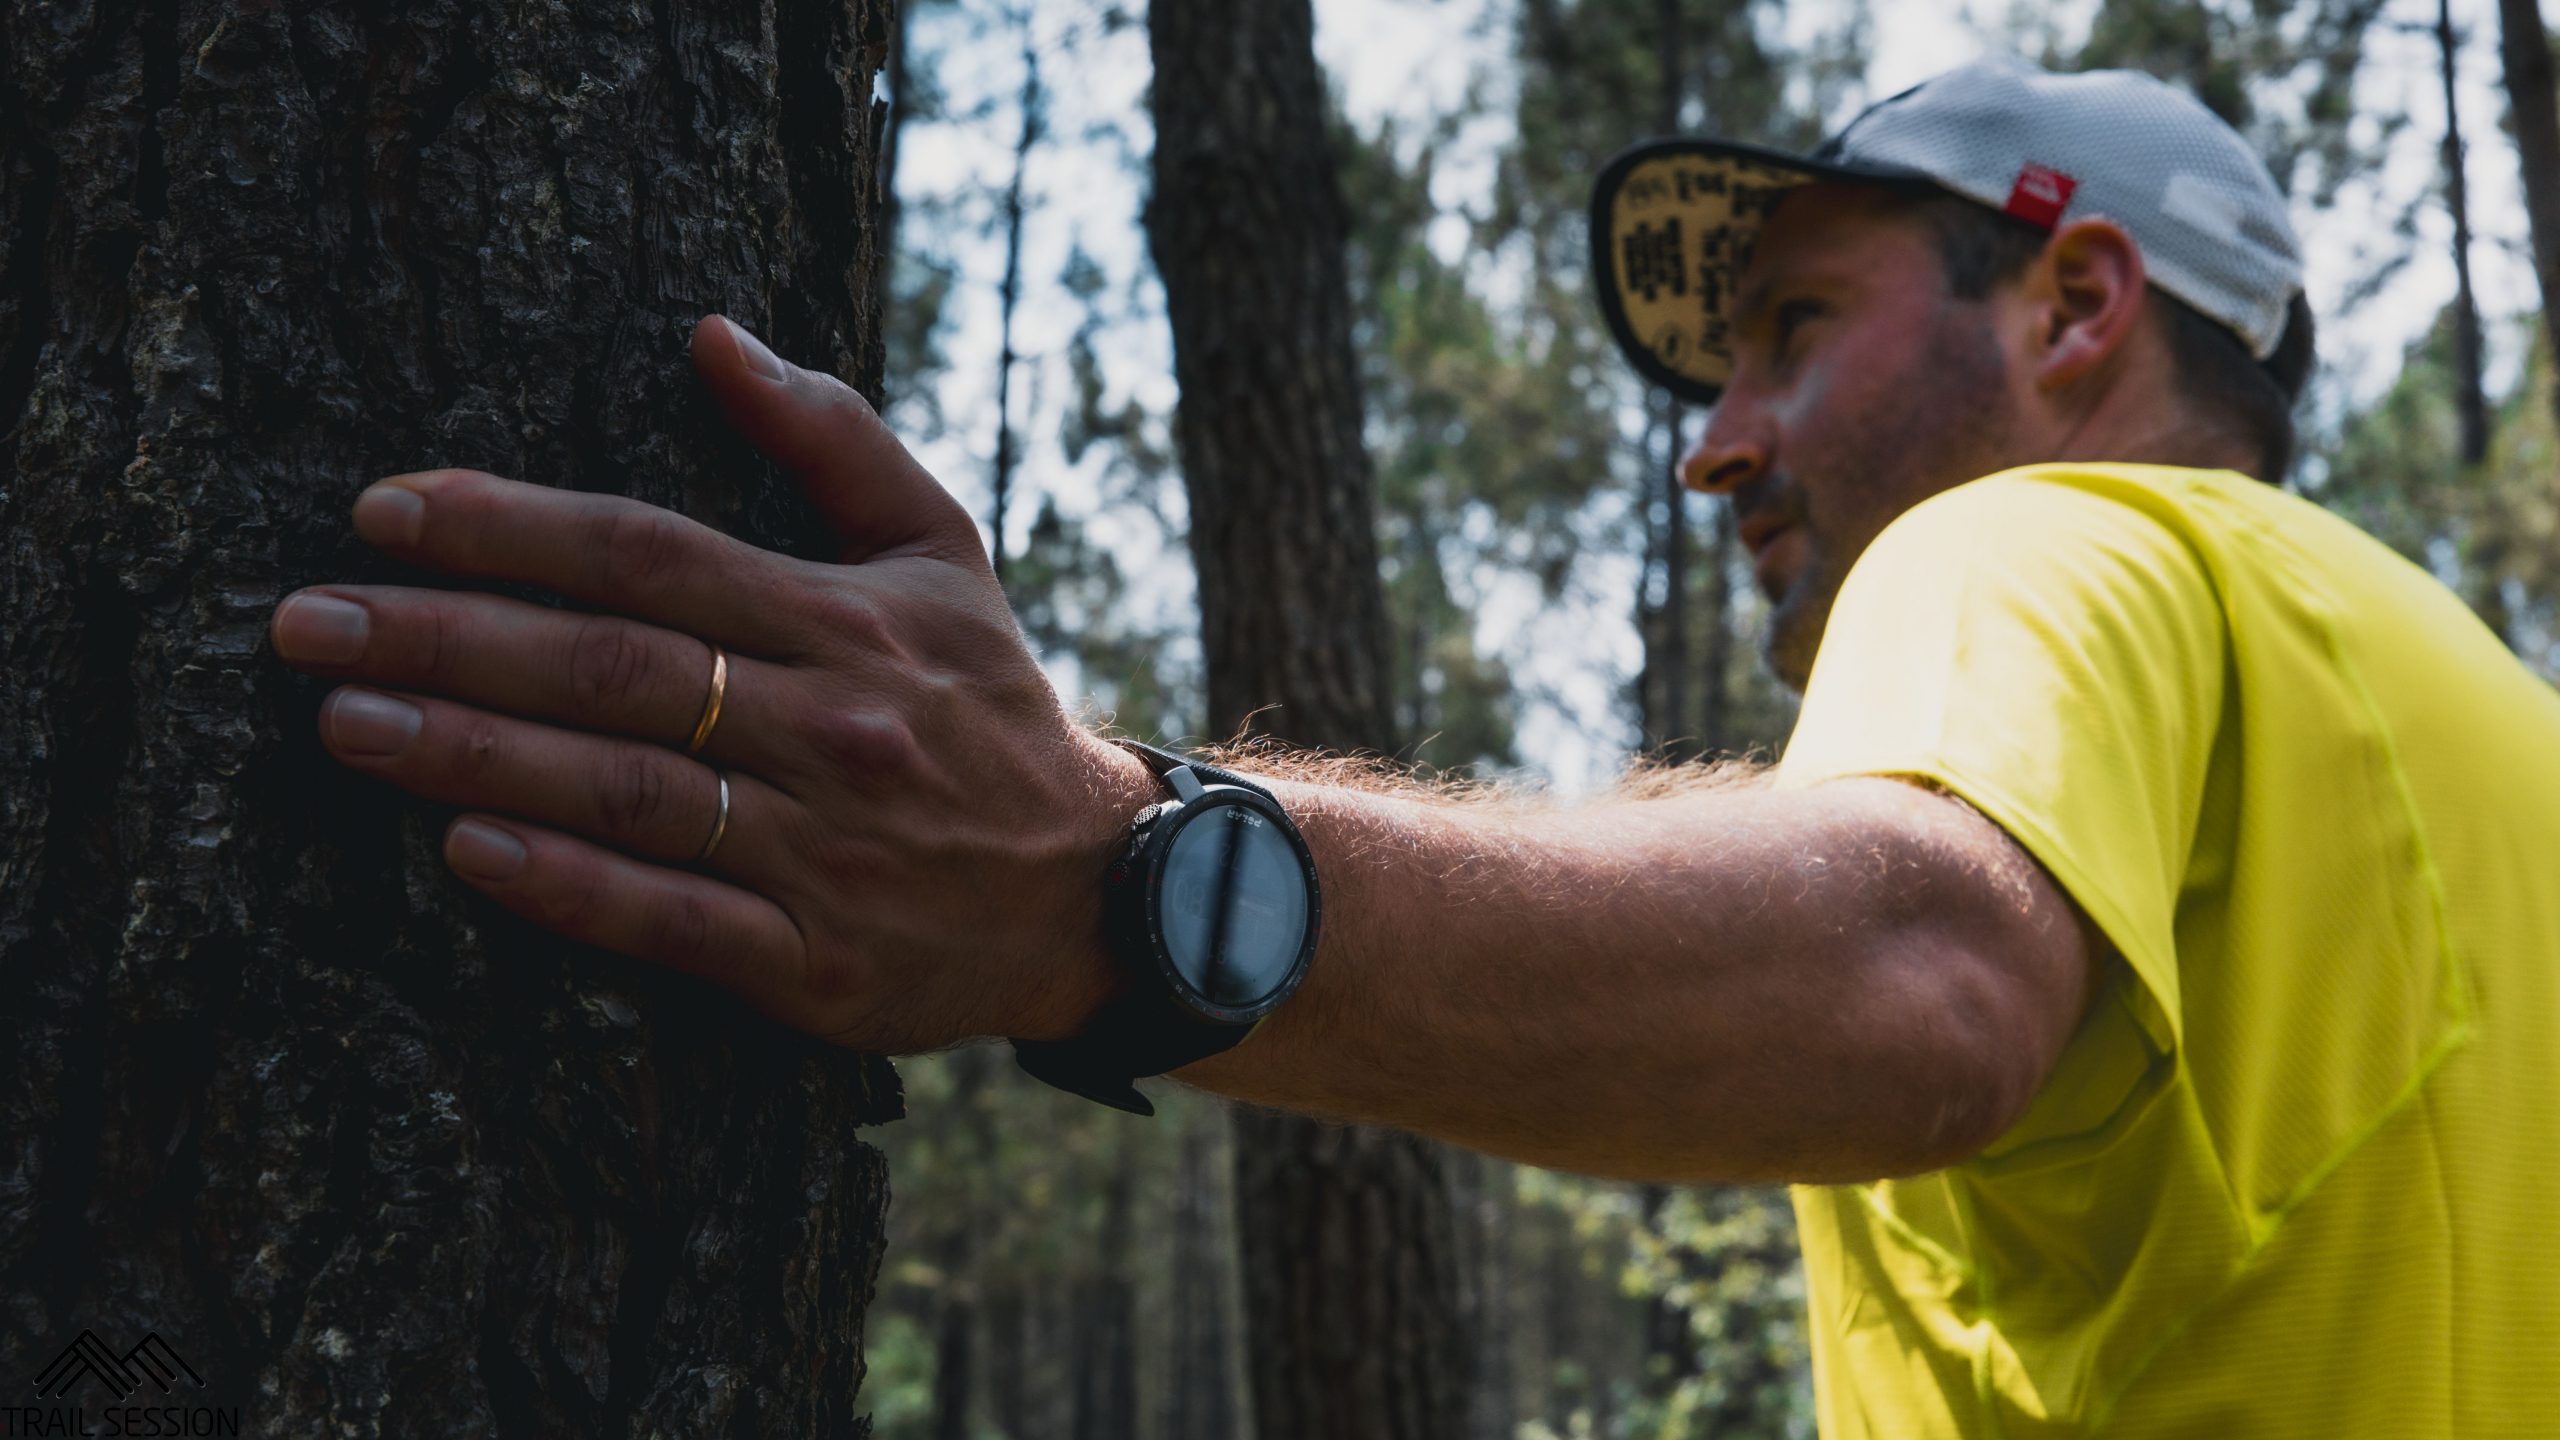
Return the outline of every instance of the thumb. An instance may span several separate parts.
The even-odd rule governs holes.
[[[844,548],[839,562],[854,563],[894,553],[922,553],[957,561],[985,559],[975,520],[908,452],[860,393],[828,373],[787,365],[737,322],[715,314],[697,323],[689,342],[693,365],[734,429],[797,479]]]

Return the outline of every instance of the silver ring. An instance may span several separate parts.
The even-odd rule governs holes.
[[[718,808],[714,826],[701,850],[694,859],[696,864],[706,861],[722,839],[730,810],[730,786],[725,773],[715,769],[719,784]]]

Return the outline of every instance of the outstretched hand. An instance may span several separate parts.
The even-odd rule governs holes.
[[[859,394],[830,375],[784,365],[744,330],[721,318],[696,325],[690,356],[733,427],[799,480],[843,547],[832,565],[767,552],[647,503],[447,469],[392,476],[362,493],[352,513],[361,538],[409,564],[558,591],[586,613],[462,590],[324,584],[287,597],[270,626],[277,649],[296,668],[365,683],[335,690],[321,709],[323,742],[341,763],[435,800],[472,809],[447,830],[444,855],[456,873],[515,913],[570,938],[707,977],[791,1026],[867,1052],[905,1055],[986,1034],[1055,1039],[1078,1030],[1115,983],[1101,940],[1100,877],[1128,820],[1156,785],[1138,761],[1073,724],[1020,636],[969,515],[904,449]],[[685,755],[710,691],[715,642],[727,653],[726,694],[704,748]],[[717,821],[720,777],[731,786],[727,824],[708,860],[693,863]]]

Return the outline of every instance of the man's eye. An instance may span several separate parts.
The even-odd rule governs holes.
[[[1773,322],[1775,352],[1782,357],[1787,353],[1795,330],[1800,323],[1821,313],[1823,309],[1818,302],[1805,299],[1796,299],[1783,302],[1774,313]]]

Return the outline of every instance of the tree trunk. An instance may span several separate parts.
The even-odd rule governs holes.
[[[930,1431],[935,1440],[971,1440],[970,1409],[977,1380],[973,1359],[977,1312],[966,1282],[958,1278],[969,1264],[964,1229],[955,1228],[940,1257],[944,1278],[935,1330],[936,1357]]]
[[[2457,404],[2460,432],[2460,460],[2466,468],[2479,465],[2487,454],[2488,423],[2483,381],[2482,335],[2470,268],[2471,230],[2467,199],[2465,148],[2458,119],[2457,74],[2458,40],[2451,21],[2450,0],[2439,0],[2435,32],[2440,52],[2440,72],[2447,111],[2445,136],[2441,148],[2448,209],[2453,226],[2457,291],[2454,304]]]
[[[1593,1360],[1579,1320],[1582,1279],[1578,1263],[1578,1243],[1568,1217],[1558,1210],[1540,1217],[1546,1242],[1540,1279],[1543,1358],[1539,1374],[1544,1391],[1540,1410],[1551,1428],[1562,1434],[1573,1434],[1572,1413],[1588,1402],[1589,1378]]]
[[[1513,1163],[1486,1155],[1458,1151],[1450,1156],[1454,1173],[1463,1180],[1457,1196],[1462,1212],[1461,1232],[1469,1241],[1463,1257],[1475,1301],[1468,1308],[1475,1354],[1467,1433],[1471,1440],[1515,1440],[1518,1422],[1511,1351],[1514,1311],[1523,1303],[1514,1290],[1507,1253],[1514,1242],[1510,1196],[1515,1170]]]
[[[1220,1169],[1220,1133],[1226,1125],[1223,1111],[1201,1107],[1202,1113],[1186,1128],[1179,1142],[1178,1174],[1172,1208],[1171,1245],[1169,1372],[1158,1434],[1165,1440],[1238,1436],[1239,1429],[1232,1374],[1231,1297],[1227,1267],[1232,1250]]]
[[[900,205],[896,187],[900,144],[905,126],[912,117],[913,98],[908,71],[913,0],[885,0],[892,12],[891,48],[886,64],[887,109],[880,142],[877,190],[880,198],[879,261],[873,268],[873,308],[885,329],[892,306],[894,263],[900,248]]]
[[[0,1347],[29,1375],[86,1328],[118,1353],[156,1333],[252,1435],[861,1435],[862,1322],[881,1256],[887,1175],[855,1128],[901,1112],[891,1068],[778,1029],[702,983],[536,931],[447,875],[439,810],[342,768],[317,743],[318,683],[269,654],[265,631],[281,597],[310,582],[449,584],[387,562],[352,534],[350,502],[380,475],[447,464],[676,506],[766,548],[822,559],[826,530],[789,484],[725,429],[689,371],[688,329],[715,308],[876,392],[874,69],[887,44],[886,0],[762,13],[715,5],[574,9],[461,1],[234,8],[151,0],[119,6],[16,6],[5,18],[0,181],[0,780]],[[97,1380],[61,1403],[112,1399]]]
[[[1024,1440],[1034,1432],[1031,1417],[1033,1400],[1026,1382],[1026,1369],[1035,1353],[1027,1339],[1031,1311],[1026,1290],[1033,1277],[1019,1275],[991,1282],[983,1289],[988,1337],[989,1374],[986,1394],[995,1428],[1008,1440]]]
[[[1070,1432],[1073,1440],[1133,1440],[1137,1421],[1135,1324],[1137,1305],[1131,1266],[1131,1227],[1135,1185],[1134,1156],[1124,1154],[1106,1187],[1100,1241],[1092,1273],[1083,1277],[1078,1293],[1073,1382],[1075,1403]]]
[[[931,1432],[936,1440],[969,1440],[973,1433],[973,1403],[979,1382],[976,1360],[982,1305],[980,1239],[989,1222],[984,1214],[960,1205],[937,1217],[942,1231],[934,1245],[940,1276]],[[949,1053],[944,1061],[952,1086],[942,1113],[967,1119],[965,1134],[975,1147],[956,1167],[982,1174],[997,1172],[997,1143],[990,1108],[982,1096],[994,1065],[990,1052],[982,1047],[965,1047]]]
[[[1037,53],[1030,40],[1031,12],[1025,10],[1016,17],[1022,32],[1023,87],[1019,95],[1020,124],[1010,180],[1002,206],[1006,222],[1005,267],[1000,289],[1000,352],[997,391],[998,429],[993,472],[990,542],[992,571],[1000,584],[1004,581],[1006,554],[1005,530],[1013,476],[1016,465],[1015,430],[1011,423],[1010,392],[1017,356],[1014,346],[1014,325],[1019,296],[1024,214],[1024,186],[1029,156],[1039,136],[1042,99]]]
[[[1653,718],[1648,738],[1667,746],[1665,754],[1678,759],[1700,754],[1704,740],[1691,726],[1690,685],[1694,671],[1690,647],[1691,600],[1689,578],[1691,548],[1685,490],[1678,475],[1682,451],[1683,405],[1667,392],[1655,397],[1663,409],[1664,450],[1656,473],[1664,507],[1663,550],[1666,600],[1659,630],[1660,654],[1647,656],[1647,669],[1659,668],[1661,712]],[[1684,40],[1680,0],[1658,0],[1656,11],[1657,111],[1656,134],[1668,135],[1679,131]]]
[[[2556,361],[2560,359],[2560,91],[2556,91],[2553,45],[2541,18],[2539,0],[2500,0],[2502,61],[2522,170],[2531,247],[2543,305],[2544,333]],[[2551,404],[2555,417],[2560,417],[2560,365],[2555,365]]]
[[[1146,226],[1168,301],[1180,394],[1176,434],[1188,489],[1208,675],[1209,728],[1222,736],[1275,704],[1268,729],[1299,744],[1390,752],[1397,747],[1386,667],[1389,643],[1345,272],[1346,225],[1306,0],[1159,0],[1150,8],[1156,158]],[[1452,1214],[1436,1148],[1422,1139],[1240,1108],[1236,1113],[1237,1204],[1257,1427],[1264,1437],[1451,1437],[1462,1432],[1468,1351],[1458,1321]]]

